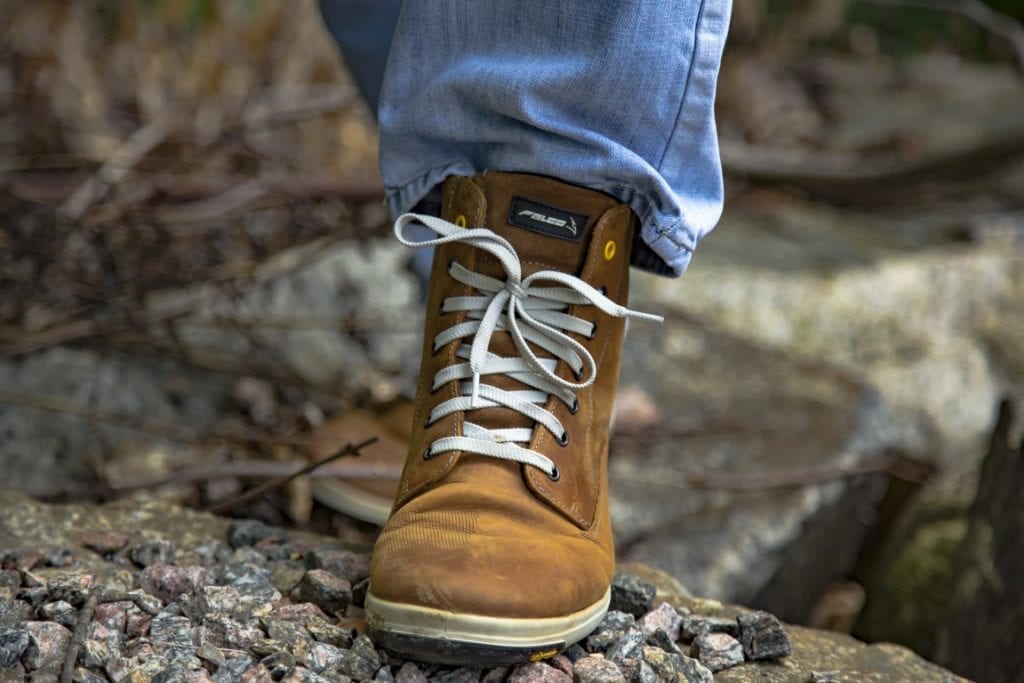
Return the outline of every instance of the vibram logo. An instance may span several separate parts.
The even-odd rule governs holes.
[[[571,241],[577,241],[581,238],[589,217],[585,215],[539,203],[516,195],[512,201],[511,210],[507,220],[510,224],[536,232]]]

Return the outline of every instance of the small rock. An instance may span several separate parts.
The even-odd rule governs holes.
[[[812,671],[811,676],[810,683],[840,683],[840,674],[836,671],[830,671],[824,672]]]
[[[439,672],[429,679],[434,683],[479,683],[481,676],[482,670],[468,667],[462,667],[449,671]]]
[[[344,658],[343,650],[334,646],[319,642],[315,642],[309,645],[303,660],[304,664],[311,670],[316,673],[322,673],[327,670],[335,668]]]
[[[259,552],[269,561],[276,562],[288,560],[298,557],[290,543],[284,538],[271,537],[262,539],[252,546]]]
[[[353,598],[352,603],[359,607],[365,607],[365,601],[369,586],[369,579],[365,578],[352,586]]]
[[[405,662],[395,675],[395,683],[427,683],[427,677],[414,662]]]
[[[301,624],[305,624],[312,619],[317,619],[325,621],[329,618],[321,609],[314,604],[309,602],[286,605],[282,606],[275,609],[268,615],[272,618]]]
[[[707,632],[715,632],[726,633],[734,637],[739,637],[739,630],[737,620],[700,615],[684,615],[681,621],[681,639],[691,641],[701,634]]]
[[[680,654],[684,654],[675,641],[671,640],[664,631],[656,630],[646,637],[647,644],[656,647],[669,653]]]
[[[374,666],[373,662],[355,654],[350,650],[339,650],[342,654],[342,659],[338,663],[334,669],[353,679],[360,680],[367,680],[373,678],[379,666]]]
[[[81,539],[82,545],[104,556],[109,556],[123,549],[128,543],[130,537],[127,533],[116,531],[94,531],[83,532]]]
[[[280,530],[274,528],[260,521],[251,519],[233,520],[229,527],[227,537],[228,544],[235,549],[242,547],[255,545],[259,541],[270,538],[278,539],[282,542],[286,540],[285,534]]]
[[[637,679],[638,683],[658,683],[658,678],[652,667],[645,661],[641,661]]]
[[[498,667],[486,671],[480,679],[480,683],[505,683],[509,675],[510,671],[508,667]]]
[[[394,683],[394,677],[389,667],[387,666],[382,666],[377,672],[373,680],[376,683]]]
[[[208,641],[203,643],[196,649],[196,655],[202,660],[211,664],[214,670],[216,670],[227,662],[223,651]]]
[[[337,647],[346,649],[350,648],[356,636],[356,631],[350,628],[346,628],[331,624],[321,618],[312,618],[305,622],[306,628],[317,641],[326,643]]]
[[[514,667],[508,679],[508,683],[572,683],[572,677],[564,672],[541,662],[519,664]]]
[[[0,628],[0,668],[10,667],[18,663],[22,655],[28,647],[30,642],[29,632],[23,629],[17,628]]]
[[[713,683],[713,676],[712,672],[697,660],[683,655],[678,657],[681,661],[678,669],[678,673],[682,678],[681,682],[690,683]]]
[[[383,665],[384,660],[376,650],[370,638],[366,635],[359,635],[353,643],[350,649],[353,654],[366,660],[376,669]]]
[[[657,631],[664,632],[672,642],[679,639],[683,619],[672,605],[662,602],[658,607],[647,613],[638,620],[637,625],[646,637]]]
[[[133,562],[142,567],[160,564],[165,565],[173,564],[175,559],[175,547],[172,541],[161,539],[157,539],[143,542],[131,548],[129,554]]]
[[[351,584],[346,580],[337,577],[322,569],[312,569],[305,574],[297,589],[299,599],[314,603],[329,614],[343,611],[352,602],[352,595]]]
[[[241,623],[227,616],[217,615],[204,619],[203,625],[205,626],[208,639],[215,645],[226,649],[244,651],[249,649],[253,644],[265,635],[261,630],[253,626]]]
[[[58,601],[65,601],[76,607],[81,607],[85,601],[93,584],[93,576],[82,574],[60,574],[50,578],[47,584],[47,591],[51,600]]]
[[[588,652],[578,643],[575,643],[567,648],[562,652],[562,656],[566,657],[570,662],[574,664],[582,658],[587,656]]]
[[[286,671],[280,679],[280,683],[330,683],[327,679],[307,669],[300,667],[296,667]]]
[[[185,617],[173,615],[166,612],[154,616],[150,624],[150,637],[154,642],[170,645],[187,646],[191,644],[191,625],[189,619]]]
[[[74,555],[70,548],[59,548],[50,551],[46,556],[45,560],[45,564],[50,567],[70,567],[74,562]]]
[[[591,652],[604,651],[616,640],[620,638],[627,630],[634,628],[636,619],[630,614],[619,611],[609,611],[604,618],[584,642],[586,649]]]
[[[576,661],[573,668],[574,675],[580,683],[625,683],[625,678],[616,664],[598,655],[589,655]]]
[[[70,629],[74,629],[77,619],[78,611],[68,602],[61,600],[56,602],[48,603],[41,605],[36,611],[40,619],[55,622]]]
[[[232,614],[241,599],[239,591],[233,586],[204,585],[195,591],[195,607],[202,615],[225,614]]]
[[[108,678],[103,675],[85,667],[75,667],[72,677],[73,683],[108,683]]]
[[[285,651],[277,651],[268,655],[261,660],[261,664],[270,672],[271,677],[276,679],[281,676],[287,671],[295,667],[297,663],[297,658],[293,653]]]
[[[614,576],[611,588],[611,609],[628,613],[639,618],[650,610],[657,591],[655,586],[633,575],[620,573]]]
[[[616,663],[627,681],[637,681],[639,677],[642,660],[631,657],[620,658]]]
[[[268,569],[257,564],[249,562],[232,562],[224,566],[221,576],[221,581],[236,588],[248,601],[250,610],[257,614],[267,613],[272,609],[272,605],[281,599],[281,595],[273,585],[271,573]]]
[[[97,603],[93,617],[93,621],[100,624],[113,631],[120,633],[124,633],[126,628],[127,618],[127,610],[131,603],[121,602]]]
[[[187,567],[181,567],[160,563],[151,563],[140,572],[138,580],[139,586],[146,592],[159,598],[167,604],[176,601],[181,594],[194,592],[204,586],[211,586],[215,582],[213,574],[207,569],[199,566]]]
[[[271,581],[274,587],[283,594],[287,594],[296,588],[307,570],[303,562],[288,560],[274,563],[271,570]]]
[[[571,677],[573,672],[573,661],[571,660],[563,654],[559,654],[545,661],[546,663],[551,666],[562,671]]]
[[[290,622],[274,619],[264,619],[264,626],[269,638],[296,656],[301,658],[313,640],[310,634],[301,626]]]
[[[21,578],[19,572],[12,570],[0,570],[0,600],[13,600],[21,585]]]
[[[71,636],[71,631],[61,625],[50,622],[27,622],[24,626],[28,633],[30,641],[24,653],[24,662],[29,672],[45,668],[60,667]]]
[[[755,660],[770,660],[790,655],[792,651],[790,641],[778,619],[773,615],[764,611],[740,616],[737,620],[740,632],[740,639],[746,659]]]
[[[737,639],[725,633],[702,633],[694,642],[698,660],[714,673],[733,666],[740,664],[744,661],[744,652],[743,647]]]
[[[620,665],[621,670],[624,659],[639,659],[642,657],[645,639],[642,633],[636,629],[631,629],[627,631],[609,647],[605,655],[610,660]]]
[[[82,651],[80,658],[83,664],[88,667],[99,668],[105,668],[112,658],[119,655],[109,647],[107,643],[101,640],[88,639],[83,644]]]
[[[0,600],[0,628],[7,628],[19,626],[30,619],[33,611],[32,607],[29,603],[22,600]]]
[[[306,554],[305,558],[307,567],[311,569],[321,569],[347,581],[351,584],[355,584],[369,576],[369,559],[366,555],[332,548],[317,548]]]

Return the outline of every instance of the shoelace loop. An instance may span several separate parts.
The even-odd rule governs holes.
[[[612,317],[628,317],[660,322],[661,316],[634,311],[612,301],[602,292],[577,277],[552,270],[540,270],[523,279],[519,256],[508,241],[487,228],[465,228],[434,216],[406,213],[398,218],[393,229],[398,240],[407,247],[422,248],[460,241],[492,254],[499,261],[506,276],[504,281],[471,271],[455,261],[448,267],[451,278],[476,290],[480,296],[448,297],[441,306],[444,312],[467,311],[467,320],[442,331],[432,342],[435,350],[457,339],[473,338],[470,346],[460,345],[455,355],[466,362],[444,368],[435,375],[433,388],[454,380],[471,380],[461,384],[460,395],[436,406],[426,421],[431,423],[449,414],[490,407],[508,407],[548,429],[563,446],[568,444],[568,434],[559,420],[543,406],[555,395],[574,411],[578,403],[574,392],[592,386],[598,369],[591,353],[568,333],[591,336],[593,324],[567,313],[570,305],[593,305]],[[486,429],[464,419],[462,436],[443,437],[434,441],[424,454],[428,458],[443,452],[460,450],[533,465],[555,480],[560,474],[550,458],[517,444],[531,442],[533,428]],[[488,351],[495,331],[508,332],[520,357],[503,358]],[[482,377],[494,374],[508,375],[531,388],[511,392],[481,382]],[[410,240],[404,234],[405,227],[416,221],[439,235],[436,239]],[[566,362],[575,374],[575,383],[556,375],[558,360]],[[551,354],[555,358],[539,358],[531,344]]]

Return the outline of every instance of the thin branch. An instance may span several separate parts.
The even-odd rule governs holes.
[[[359,450],[376,442],[379,438],[371,437],[355,445],[350,443],[335,453],[307,465],[292,473],[257,486],[235,497],[207,508],[207,512],[218,514],[230,509],[238,505],[249,502],[258,498],[270,491],[285,485],[298,477],[309,473],[316,469],[341,457],[359,455]]]
[[[93,589],[89,594],[78,614],[75,628],[64,659],[59,683],[71,683],[79,653],[86,639],[89,625],[93,617],[98,600],[97,594]]]

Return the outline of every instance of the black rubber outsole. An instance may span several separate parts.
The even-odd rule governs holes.
[[[507,666],[524,662],[539,661],[553,657],[567,647],[563,641],[539,647],[517,648],[496,646],[434,638],[370,629],[369,634],[374,644],[409,659],[439,664],[484,668],[489,667]]]

